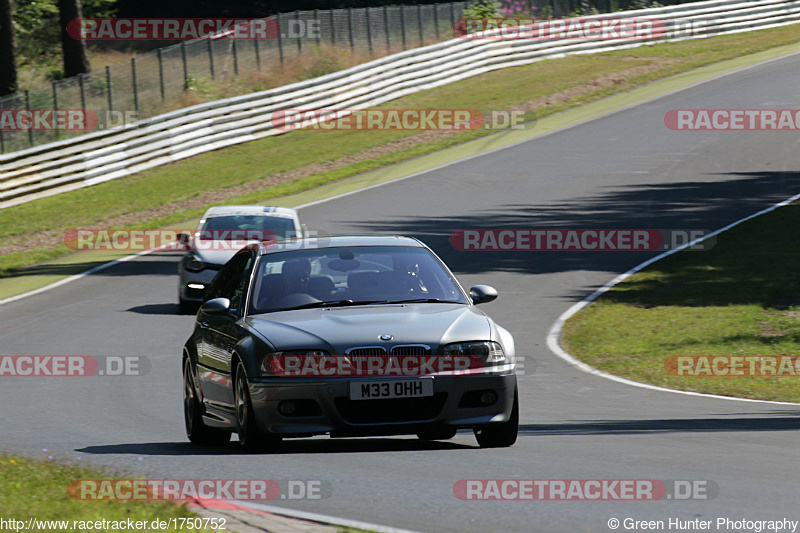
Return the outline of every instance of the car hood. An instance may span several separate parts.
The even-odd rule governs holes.
[[[230,260],[239,250],[247,245],[249,241],[217,241],[209,245],[210,241],[202,241],[207,247],[213,249],[194,248],[190,251],[205,263],[222,266]]]
[[[283,311],[247,317],[248,324],[277,350],[306,349],[323,349],[339,356],[350,347],[383,346],[390,350],[394,346],[404,344],[424,344],[430,346],[434,353],[444,344],[472,340],[492,340],[492,324],[489,318],[474,307],[461,304],[435,303],[417,303],[413,304],[392,304]],[[393,337],[390,341],[381,341],[378,336],[387,334]]]

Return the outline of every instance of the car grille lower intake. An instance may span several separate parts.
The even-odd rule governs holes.
[[[343,397],[337,398],[333,401],[341,415],[348,423],[359,424],[372,424],[402,422],[420,422],[433,420],[439,416],[447,400],[447,393],[440,392],[431,397],[364,400],[353,400]]]

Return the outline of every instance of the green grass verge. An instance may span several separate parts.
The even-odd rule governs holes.
[[[67,488],[72,481],[83,479],[106,479],[114,476],[110,473],[89,465],[80,465],[80,460],[65,462],[54,459],[34,459],[8,454],[0,454],[0,509],[4,520],[14,519],[25,523],[32,518],[42,521],[68,521],[66,529],[54,525],[49,529],[43,527],[32,529],[39,531],[87,530],[74,521],[93,522],[101,521],[112,522],[145,522],[151,525],[154,520],[167,521],[173,518],[196,519],[200,517],[182,505],[164,501],[88,501],[69,497]],[[337,533],[370,533],[366,530],[336,526]],[[188,527],[159,529],[157,531],[199,531]],[[148,526],[139,531],[156,531]],[[14,531],[13,527],[7,525],[4,529]],[[113,528],[99,530],[112,532]],[[18,525],[20,531],[25,529]]]
[[[173,518],[197,518],[198,516],[187,509],[185,505],[180,506],[164,501],[89,501],[73,499],[67,493],[68,484],[73,480],[109,478],[109,473],[90,466],[67,462],[26,458],[14,455],[0,455],[0,506],[5,520],[13,519],[27,522],[28,519],[69,521],[68,530],[80,530],[74,527],[73,521],[126,521],[130,518],[133,522],[144,521],[151,524],[153,520],[169,520]],[[181,529],[171,528],[163,531],[190,531],[185,528]],[[53,532],[60,528],[51,528]]]
[[[85,227],[114,217],[133,216],[165,205],[188,200],[208,191],[218,191],[222,200],[214,203],[248,203],[263,202],[419,156],[492,133],[488,130],[476,130],[403,147],[393,147],[392,143],[402,140],[416,132],[360,131],[300,131],[252,142],[205,154],[119,180],[5,209],[0,211],[0,245],[25,242],[26,237],[37,232]],[[616,82],[596,89],[580,91],[526,114],[526,120],[534,120],[694,68],[800,41],[796,25],[782,28],[713,38],[661,44],[595,55],[575,56],[497,71],[412,95],[386,104],[383,108],[469,108],[483,111],[506,110],[515,105],[537,98],[543,99],[576,87],[591,85],[599,76],[614,76]],[[382,147],[387,149],[383,155],[243,195],[226,194],[226,189],[316,163],[327,163]],[[70,253],[65,245],[30,248],[0,257],[0,276],[6,276],[21,268]],[[152,228],[199,216],[207,206],[172,210],[167,216],[148,217],[133,224],[139,228]],[[633,67],[641,67],[640,71],[630,72]]]
[[[719,235],[712,250],[679,252],[655,263],[604,294],[587,308],[568,320],[563,330],[563,345],[569,353],[600,370],[635,380],[675,389],[756,399],[800,402],[800,377],[694,377],[669,375],[665,369],[666,357],[682,355],[799,355],[800,349],[800,251],[792,228],[800,226],[800,204],[795,203],[751,220]]]

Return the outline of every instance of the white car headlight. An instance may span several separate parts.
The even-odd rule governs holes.
[[[189,271],[194,272],[199,272],[205,269],[206,267],[205,263],[195,254],[191,254],[184,257],[184,268]]]

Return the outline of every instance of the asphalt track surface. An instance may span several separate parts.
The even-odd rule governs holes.
[[[177,252],[148,255],[29,298],[0,306],[0,355],[54,354],[147,357],[153,368],[140,377],[4,378],[0,387],[0,447],[18,452],[75,458],[154,478],[253,478],[323,480],[333,488],[331,498],[272,502],[283,507],[421,531],[530,531],[555,532],[610,531],[607,520],[718,519],[800,519],[797,497],[800,406],[733,401],[641,389],[583,373],[554,356],[544,344],[548,329],[563,311],[614,276],[655,255],[650,252],[458,252],[448,243],[451,232],[466,228],[631,228],[716,229],[800,192],[800,140],[795,132],[678,132],[667,130],[662,119],[669,109],[710,108],[800,108],[800,55],[794,55],[714,80],[602,118],[438,170],[302,209],[307,227],[335,233],[397,233],[421,237],[450,265],[465,286],[483,282],[499,288],[500,299],[482,308],[514,334],[526,374],[520,377],[521,423],[518,443],[509,449],[479,450],[471,432],[460,432],[452,441],[427,443],[408,437],[364,439],[318,438],[292,441],[277,454],[245,454],[234,449],[195,449],[185,439],[182,416],[180,354],[194,317],[178,315],[175,297]],[[592,501],[459,501],[452,492],[458,479],[707,479],[720,488],[715,498],[648,502]]]

